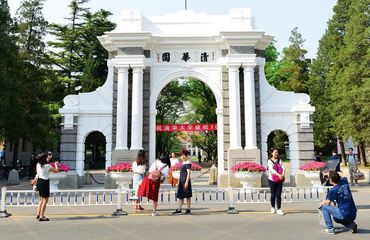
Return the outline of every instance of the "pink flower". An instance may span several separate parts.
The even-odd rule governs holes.
[[[266,170],[266,168],[259,164],[255,162],[251,161],[247,161],[243,162],[240,162],[231,167],[232,172],[246,171],[253,172],[265,172]]]
[[[120,162],[107,168],[107,171],[110,172],[132,172],[132,164],[128,162]]]
[[[191,170],[194,171],[201,171],[202,169],[202,167],[198,164],[192,162],[191,165]],[[181,169],[182,163],[178,163],[173,166],[171,166],[171,170],[174,171],[180,171]]]
[[[301,166],[300,167],[301,170],[306,171],[320,171],[326,164],[323,162],[322,162],[311,161]]]
[[[70,169],[71,168],[67,165],[60,163],[59,166],[59,171],[68,172]],[[50,162],[52,163],[48,163],[54,168],[56,168],[56,163],[54,162]]]

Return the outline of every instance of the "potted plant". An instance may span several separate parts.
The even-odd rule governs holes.
[[[192,162],[191,165],[191,167],[192,175],[190,175],[194,178],[198,177],[201,173],[202,167],[198,164]],[[182,163],[178,163],[171,167],[172,173],[173,178],[179,179],[180,175],[180,171],[181,169]]]
[[[240,162],[234,165],[233,165],[231,169],[234,174],[235,177],[239,179],[241,184],[242,184],[244,189],[249,189],[253,188],[254,185],[258,179],[261,179],[262,173],[266,171],[266,168],[259,164],[255,162],[251,161],[247,161],[243,162]]]
[[[325,165],[325,163],[323,162],[310,161],[305,164],[301,166],[300,165],[300,170],[304,171],[304,176],[308,179],[309,179],[313,187],[321,187],[320,175],[320,171]]]
[[[71,168],[67,165],[60,163],[59,166],[59,172],[57,173],[50,172],[49,174],[50,184],[50,190],[53,191],[57,191],[59,190],[58,185],[60,180],[66,177],[67,173],[70,169]],[[56,167],[56,163],[54,162],[53,162],[49,164],[54,168]]]
[[[128,162],[120,162],[107,168],[107,172],[109,173],[110,177],[116,180],[116,184],[123,189],[129,189],[129,185],[133,177],[132,166],[132,164]]]

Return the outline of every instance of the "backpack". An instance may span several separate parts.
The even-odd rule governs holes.
[[[283,173],[283,169],[280,163],[281,162],[280,158],[275,164],[275,162],[270,159],[269,159],[273,164],[273,168],[277,173],[281,174]],[[284,178],[281,178],[277,175],[276,174],[272,174],[272,181],[276,183],[283,183],[285,180],[285,176],[282,177]]]
[[[158,182],[161,178],[162,175],[161,170],[165,168],[167,165],[165,164],[161,169],[157,169],[156,159],[155,161],[155,170],[153,170],[153,171],[149,173],[148,178],[154,182]]]

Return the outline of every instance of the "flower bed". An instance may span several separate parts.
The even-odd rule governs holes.
[[[254,172],[259,172],[257,173],[265,172],[266,170],[266,168],[259,164],[255,162],[249,161],[245,161],[247,162],[240,162],[231,167],[232,172],[239,172],[243,171]]]
[[[120,162],[107,168],[107,172],[132,172],[132,164],[128,162]]]
[[[326,164],[323,162],[322,162],[311,161],[307,163],[301,166],[300,165],[300,170],[307,171],[320,171]]]
[[[202,169],[202,167],[198,164],[192,162],[191,165],[191,170],[194,171],[201,171]],[[174,171],[180,171],[181,169],[182,163],[178,163],[173,166],[171,166],[171,170]]]
[[[62,172],[68,172],[70,169],[71,168],[67,165],[60,163],[59,164],[59,171]],[[54,168],[56,168],[56,164],[55,162],[51,162],[50,165]]]

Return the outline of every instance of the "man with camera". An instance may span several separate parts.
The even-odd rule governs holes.
[[[351,229],[352,233],[357,233],[357,225],[354,221],[356,217],[357,210],[354,202],[350,188],[346,177],[342,177],[335,171],[331,171],[330,170],[328,180],[334,187],[329,190],[328,196],[327,200],[323,201],[320,208],[321,208],[325,222],[326,228],[321,232],[328,234],[335,234],[335,232],[331,217],[333,216],[334,221],[341,224],[350,229]],[[334,206],[330,204],[333,202]]]

